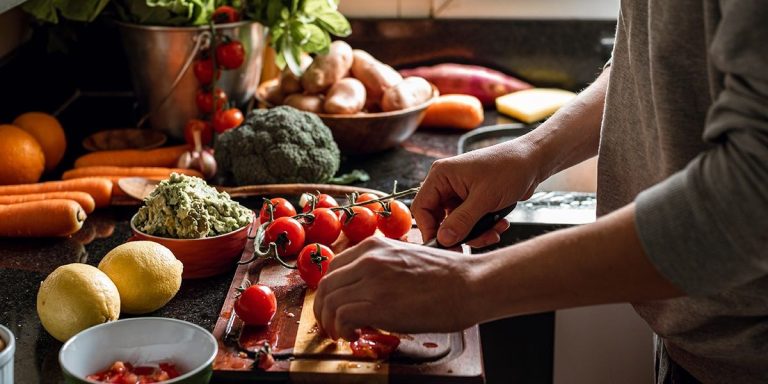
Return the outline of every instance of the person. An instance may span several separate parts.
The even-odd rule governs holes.
[[[621,6],[612,58],[599,77],[573,101],[527,135],[506,143],[435,162],[413,202],[412,211],[425,240],[436,236],[441,244],[452,245],[465,236],[480,216],[530,196],[537,184],[559,170],[599,154],[597,199],[599,217],[594,223],[557,231],[485,254],[470,255],[373,237],[336,256],[318,289],[314,309],[320,327],[333,338],[354,339],[357,327],[370,326],[397,332],[448,332],[507,316],[604,303],[631,302],[659,337],[657,382],[768,382],[768,44],[768,3],[758,0],[623,0]],[[506,224],[501,223],[474,242],[481,245],[497,241]]]

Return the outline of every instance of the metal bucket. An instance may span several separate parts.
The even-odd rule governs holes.
[[[149,123],[151,127],[165,132],[174,138],[183,138],[184,127],[189,119],[199,116],[195,101],[195,95],[200,86],[192,71],[192,64],[206,36],[210,36],[210,27],[171,27],[149,26],[117,22],[129,62],[135,92],[141,108],[148,114]],[[246,60],[242,67],[232,70],[222,70],[220,79],[216,80],[216,86],[224,91],[233,105],[242,108],[249,102],[258,87],[261,74],[263,51],[266,44],[266,30],[260,23],[249,21],[218,25],[215,31],[240,41],[246,49]]]

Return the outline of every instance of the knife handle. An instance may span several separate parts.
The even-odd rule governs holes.
[[[516,206],[516,203],[497,211],[488,213],[481,217],[466,237],[456,244],[462,244],[479,236],[493,228],[495,224],[512,212]],[[447,248],[439,243],[438,242],[436,237],[423,245],[439,248]]]

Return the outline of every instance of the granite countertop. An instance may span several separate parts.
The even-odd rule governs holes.
[[[15,357],[15,377],[17,383],[59,383],[63,381],[58,361],[58,352],[62,345],[43,329],[36,312],[36,297],[40,282],[58,266],[70,263],[81,262],[96,266],[110,249],[126,241],[131,235],[128,220],[138,210],[137,206],[118,206],[97,210],[86,221],[83,229],[71,237],[62,239],[0,239],[0,321],[15,334],[17,342]],[[461,132],[456,131],[416,132],[403,146],[379,154],[342,159],[342,169],[363,168],[371,174],[371,180],[358,186],[386,190],[390,190],[395,179],[402,188],[417,186],[426,175],[432,162],[439,157],[450,156],[456,152],[456,144]],[[213,329],[235,269],[234,265],[230,272],[215,277],[192,280],[184,280],[180,292],[166,306],[155,312],[144,315],[176,318],[192,322],[209,330]],[[243,199],[243,204],[258,210],[259,199]]]

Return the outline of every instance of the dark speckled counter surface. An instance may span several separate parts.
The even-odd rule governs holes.
[[[130,237],[129,219],[139,206],[119,206],[96,211],[86,221],[82,230],[70,238],[35,240],[0,239],[0,324],[6,325],[15,335],[17,339],[15,358],[15,383],[59,383],[63,381],[58,361],[58,353],[62,344],[53,338],[42,328],[36,312],[36,297],[40,282],[58,266],[75,262],[83,262],[96,266],[111,249],[124,242]],[[459,132],[427,132],[417,134],[403,147],[370,156],[344,159],[343,169],[362,168],[370,173],[372,181],[359,185],[389,191],[395,178],[403,188],[417,185],[424,177],[436,155],[444,156],[455,153]],[[184,280],[180,292],[166,306],[155,312],[145,315],[177,318],[195,323],[209,330],[213,329],[235,269],[234,265],[230,272],[215,277],[193,280]],[[243,203],[253,208],[259,208],[255,199],[245,199]]]

